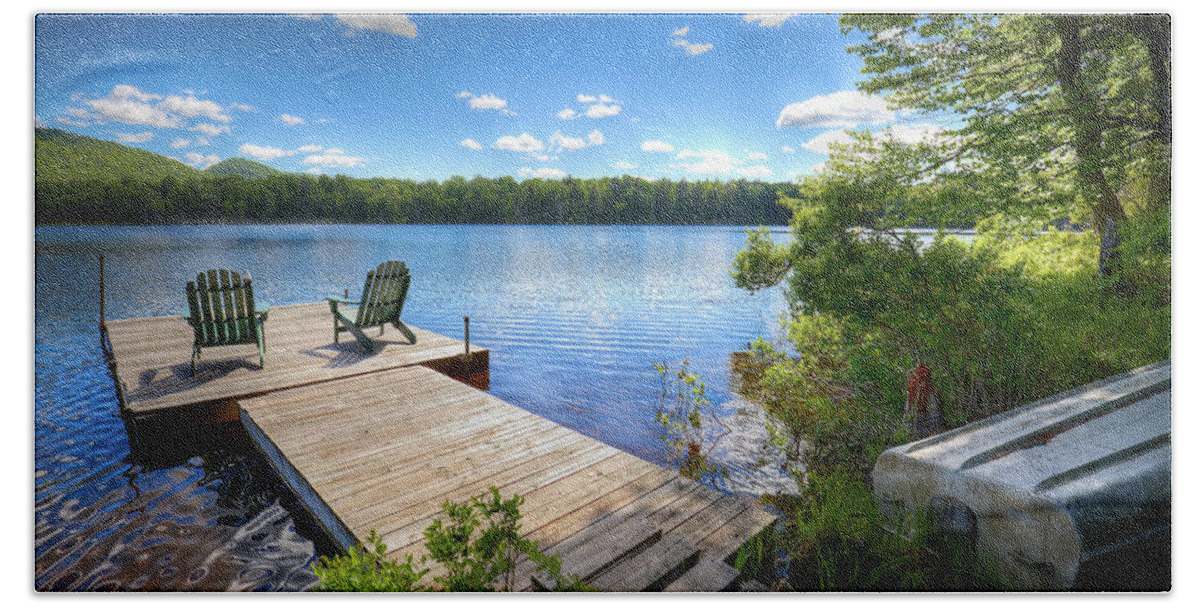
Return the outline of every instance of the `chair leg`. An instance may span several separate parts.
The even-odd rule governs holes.
[[[194,377],[196,373],[196,363],[200,356],[200,348],[194,345],[192,354],[191,365],[191,375]]]
[[[265,369],[265,352],[266,348],[265,337],[265,331],[261,324],[257,326],[257,338],[260,363],[260,369]]]
[[[410,344],[416,344],[417,339],[414,333],[402,322],[397,319],[393,323],[398,330],[409,340]]]

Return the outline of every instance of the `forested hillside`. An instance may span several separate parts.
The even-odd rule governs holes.
[[[189,177],[200,176],[201,172],[178,161],[146,151],[57,129],[36,128],[35,133],[35,176],[38,181],[52,181],[58,179],[83,180],[106,180],[118,175],[131,175],[159,181],[166,176]]]
[[[336,176],[285,173],[246,159],[230,159],[201,172],[171,159],[117,144],[52,129],[36,129],[35,219],[38,224],[115,224],[244,222],[461,223],[496,224],[673,224],[696,225],[784,225],[789,212],[775,201],[799,195],[795,184],[739,180],[730,182],[649,180],[631,176],[579,179],[570,177],[552,180],[454,176],[444,181]]]
[[[279,170],[264,164],[246,159],[234,157],[224,160],[209,167],[203,171],[211,175],[239,175],[252,178],[263,177],[282,173]]]

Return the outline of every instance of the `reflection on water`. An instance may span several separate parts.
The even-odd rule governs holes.
[[[491,348],[493,395],[658,464],[667,464],[654,415],[658,384],[653,362],[689,360],[691,370],[707,381],[707,395],[730,432],[709,455],[730,474],[718,485],[731,493],[753,495],[790,483],[775,465],[760,469],[765,443],[760,410],[733,397],[727,385],[728,355],[759,335],[773,336],[784,302],[775,290],[752,295],[734,288],[727,271],[745,236],[740,228],[668,227],[386,226],[213,226],[205,227],[38,227],[35,237],[35,588],[46,590],[303,590],[315,583],[308,565],[331,547],[235,426],[176,436],[166,453],[132,453],[99,346],[96,323],[99,313],[97,252],[105,252],[109,318],[181,314],[183,284],[200,270],[223,266],[251,272],[258,297],[274,305],[315,301],[359,287],[365,272],[385,259],[404,259],[413,272],[413,285],[405,311],[406,322],[446,335],[461,337],[463,314],[471,317],[472,341]]]

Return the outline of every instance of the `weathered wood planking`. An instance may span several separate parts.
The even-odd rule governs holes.
[[[318,382],[411,365],[427,365],[452,374],[458,369],[481,379],[486,389],[488,352],[485,348],[472,347],[473,363],[465,366],[459,359],[465,348],[461,341],[416,328],[417,344],[410,344],[396,328],[388,327],[381,338],[376,339],[377,331],[368,332],[380,347],[375,353],[365,352],[353,339],[337,344],[333,340],[333,318],[326,302],[272,307],[266,329],[265,368],[260,369],[254,345],[205,348],[194,378],[189,371],[193,332],[182,317],[160,317],[108,321],[107,326],[119,377],[125,388],[125,413],[136,417],[207,403],[223,402]]]
[[[505,497],[523,495],[523,531],[549,550],[563,554],[567,567],[610,589],[644,588],[694,564],[723,560],[775,519],[759,507],[724,495],[422,367],[406,367],[280,391],[240,401],[241,416],[252,437],[331,534],[345,547],[364,540],[374,530],[391,549],[391,555],[424,554],[423,530],[438,516],[445,500],[463,501],[496,485]],[[533,587],[533,569],[526,563],[519,570],[518,589]],[[693,589],[698,583],[706,578],[693,576],[687,582]],[[713,581],[715,592],[730,583]]]

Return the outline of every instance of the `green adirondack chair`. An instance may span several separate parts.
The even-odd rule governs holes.
[[[416,336],[400,319],[411,279],[410,273],[403,261],[389,261],[380,264],[374,271],[368,271],[359,301],[336,296],[327,297],[333,317],[335,344],[339,341],[340,333],[345,331],[353,334],[361,346],[369,352],[374,352],[376,345],[362,330],[379,326],[382,337],[386,324],[391,323],[406,337],[411,344],[416,344]],[[358,306],[353,321],[339,310],[339,305]]]
[[[260,305],[255,301],[251,278],[248,273],[243,277],[237,272],[221,269],[211,269],[197,274],[196,281],[187,281],[186,294],[188,306],[187,320],[195,332],[190,372],[195,375],[197,362],[201,355],[201,348],[245,344],[258,344],[260,368],[265,368],[265,325],[269,307]]]

